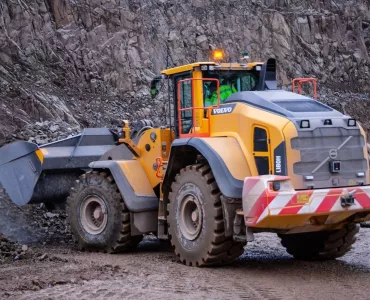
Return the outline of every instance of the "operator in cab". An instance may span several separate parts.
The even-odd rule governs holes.
[[[213,81],[212,80],[208,86],[208,91],[206,91],[205,107],[214,106],[218,104],[218,99],[217,86],[216,82]],[[238,92],[237,91],[233,83],[231,81],[230,83],[226,82],[225,78],[220,86],[220,103],[222,104],[228,97],[234,93]],[[207,98],[207,94],[209,95]]]

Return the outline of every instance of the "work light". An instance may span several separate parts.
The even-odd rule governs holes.
[[[354,119],[348,119],[347,123],[348,127],[356,127],[356,120]]]
[[[300,128],[310,128],[310,124],[309,120],[302,120],[300,124]]]

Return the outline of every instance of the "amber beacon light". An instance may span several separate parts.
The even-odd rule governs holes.
[[[218,61],[223,60],[224,56],[224,51],[221,49],[217,49],[213,51],[212,54],[212,58],[216,61]]]

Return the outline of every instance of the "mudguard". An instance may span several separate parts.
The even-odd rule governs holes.
[[[101,170],[108,169],[113,177],[123,198],[128,209],[132,212],[143,212],[157,210],[159,201],[153,190],[145,173],[139,161],[135,160],[113,161],[109,160],[107,161],[98,161],[90,163],[90,168],[94,170]]]
[[[165,177],[163,182],[170,182],[172,177],[177,172],[176,168],[180,156],[183,155],[183,151],[187,148],[195,149],[199,153],[208,161],[220,190],[223,195],[228,198],[242,199],[243,180],[235,178],[231,173],[227,165],[220,155],[206,142],[206,139],[200,138],[189,138],[187,139],[178,139],[173,142],[171,148],[171,153]],[[242,153],[234,153],[242,157]]]

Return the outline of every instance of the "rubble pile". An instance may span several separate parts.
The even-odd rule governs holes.
[[[15,260],[19,260],[27,258],[32,257],[34,253],[33,252],[27,245],[22,245],[11,241],[6,237],[2,234],[0,232],[0,263],[2,263],[9,259]]]
[[[40,249],[34,249],[28,245],[15,242],[11,241],[6,237],[0,233],[0,264],[7,263],[7,262],[24,260],[31,259],[35,261],[55,261],[66,262],[69,260],[56,256],[50,256],[46,253],[41,252]]]
[[[54,244],[52,243],[65,244],[72,243],[72,239],[69,230],[64,209],[60,209],[50,212],[44,204],[27,205],[22,207],[17,207],[9,198],[3,189],[0,186],[0,232],[12,241],[16,241],[20,243],[29,244],[37,243],[46,244]]]
[[[43,236],[42,241],[45,244],[53,244],[51,243],[65,244],[72,243],[71,233],[70,233],[65,210],[61,209],[56,211],[50,212],[47,210],[44,204],[38,205],[29,205],[29,209],[31,214],[33,215],[34,223],[40,230]]]
[[[41,145],[48,143],[57,141],[66,138],[74,136],[80,132],[80,127],[76,125],[71,125],[63,121],[56,122],[52,121],[44,121],[42,122],[38,122],[24,126],[23,128],[19,129],[12,134],[12,140],[24,140],[35,143]]]
[[[23,243],[34,243],[36,242],[45,244],[56,243],[60,243],[64,244],[72,241],[68,228],[64,208],[57,211],[50,212],[44,204],[34,205],[27,205],[23,207],[18,207],[10,200],[2,187],[0,187],[0,231],[12,240],[19,241]],[[45,121],[27,125],[13,133],[12,139],[7,142],[18,140],[23,140],[35,143],[41,145],[70,137],[79,133],[80,127],[76,125],[72,125],[62,121]],[[25,254],[19,253],[21,256]]]

